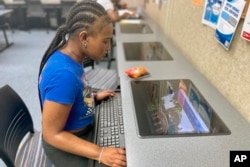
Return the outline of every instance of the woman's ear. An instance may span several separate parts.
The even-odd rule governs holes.
[[[88,35],[87,31],[81,31],[79,35],[80,42],[84,45],[85,44],[86,44],[88,36]]]

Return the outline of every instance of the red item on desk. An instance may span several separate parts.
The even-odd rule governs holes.
[[[147,69],[145,67],[141,66],[136,66],[131,68],[130,68],[126,70],[125,71],[126,74],[132,78],[137,78],[147,73]]]

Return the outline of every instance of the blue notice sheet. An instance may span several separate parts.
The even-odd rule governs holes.
[[[224,0],[206,0],[205,2],[203,14],[202,21],[202,23],[211,27],[214,29],[216,28],[217,23],[221,9],[223,1]]]
[[[244,8],[245,2],[244,0],[226,0],[224,3],[222,8],[220,14],[216,28],[215,36],[217,40],[224,48],[228,50],[229,48],[235,33],[237,26],[242,14]]]

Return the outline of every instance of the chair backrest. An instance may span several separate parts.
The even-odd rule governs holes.
[[[32,118],[25,104],[18,94],[8,85],[6,85],[0,88],[0,157],[5,163],[8,167],[14,167],[15,160],[19,145],[24,137],[28,132],[34,133],[33,123]]]
[[[28,16],[32,17],[33,15],[37,17],[37,14],[41,14],[40,17],[44,17],[41,15],[46,13],[44,9],[40,0],[25,0],[25,1],[27,8],[27,12],[26,10],[27,16]]]

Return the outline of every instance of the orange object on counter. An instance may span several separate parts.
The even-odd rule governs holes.
[[[130,68],[126,70],[125,69],[125,73],[130,77],[133,78],[137,78],[147,73],[147,69],[145,67],[141,66],[137,66]]]

